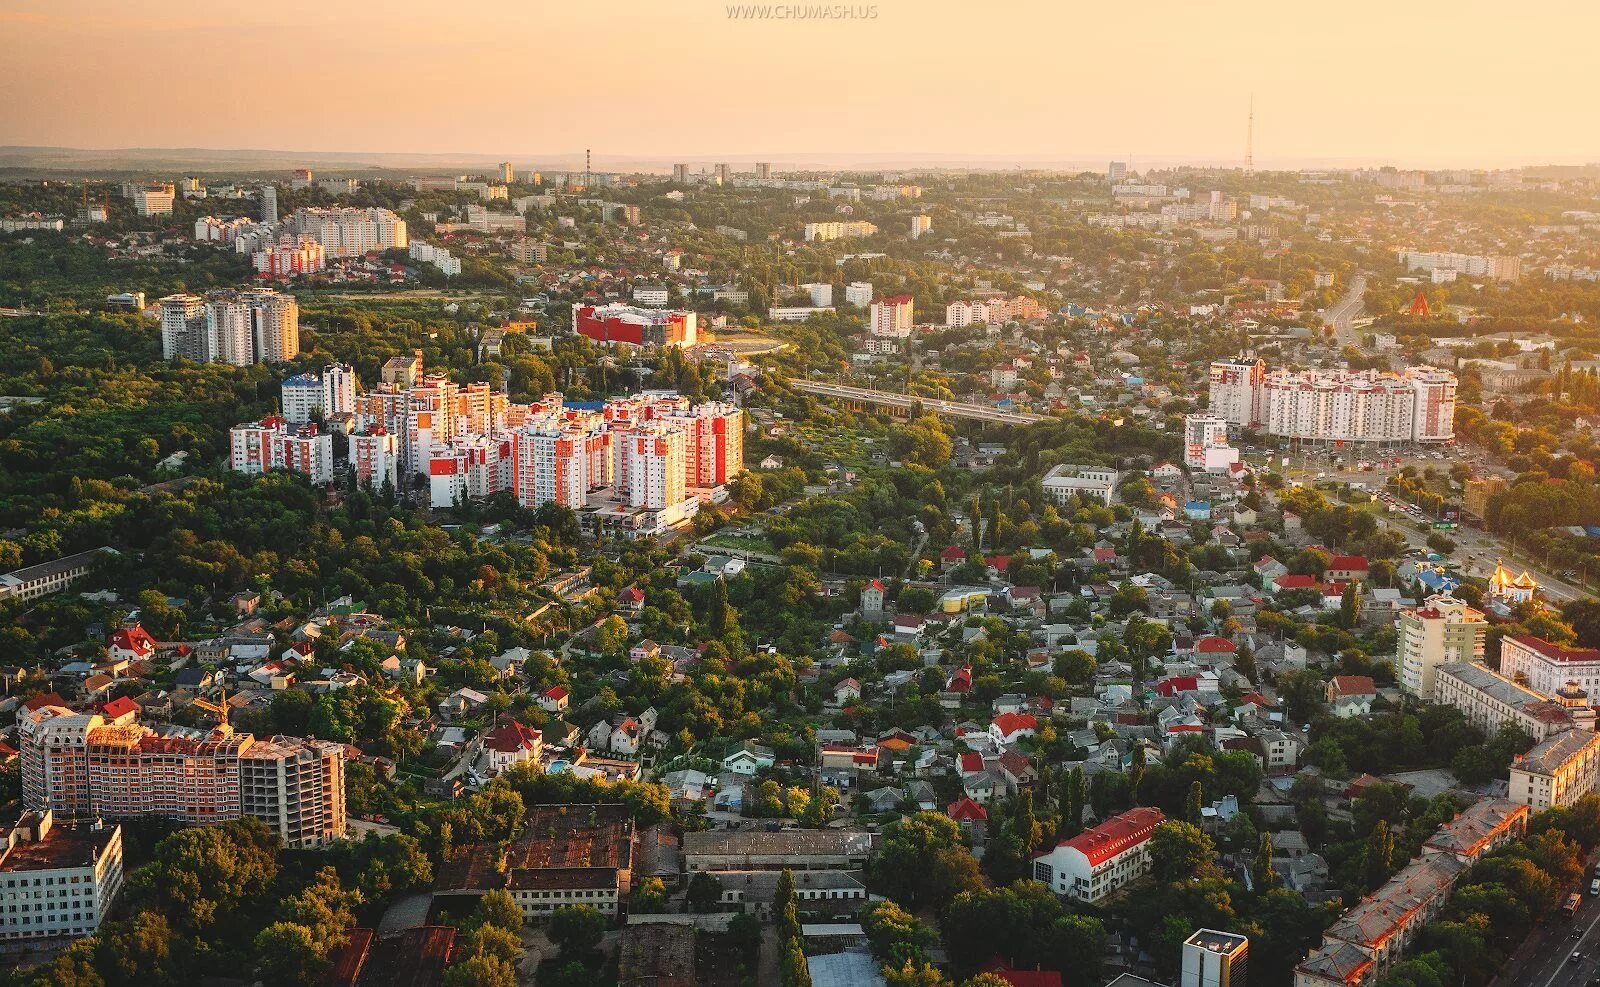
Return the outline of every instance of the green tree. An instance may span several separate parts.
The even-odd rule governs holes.
[[[562,958],[580,958],[593,952],[600,944],[606,925],[605,916],[592,906],[584,905],[558,907],[552,912],[548,929],[550,939],[557,944]]]

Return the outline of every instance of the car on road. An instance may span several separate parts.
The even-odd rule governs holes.
[[[1591,883],[1589,890],[1589,894],[1592,896],[1600,896],[1600,877],[1596,877]]]
[[[1578,951],[1574,951],[1570,956],[1568,962],[1576,964],[1582,961],[1584,957],[1584,953],[1580,950]]]

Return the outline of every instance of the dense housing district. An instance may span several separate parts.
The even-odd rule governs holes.
[[[1570,987],[1600,975],[1600,732],[1600,482],[1600,261],[1595,169],[1495,171],[1157,169],[839,172],[687,161],[651,173],[480,162],[470,169],[313,169],[22,178],[0,182],[0,970],[6,984],[408,985],[1014,987]]]

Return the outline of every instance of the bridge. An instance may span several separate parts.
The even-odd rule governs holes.
[[[895,393],[851,386],[796,379],[791,379],[790,383],[796,390],[839,400],[856,407],[874,405],[908,416],[915,405],[940,415],[1006,425],[1027,425],[1047,420],[1046,416],[1030,413],[1010,412],[982,405]]]

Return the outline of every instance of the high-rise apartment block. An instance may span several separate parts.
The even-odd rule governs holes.
[[[268,224],[276,224],[278,220],[278,209],[277,190],[275,185],[268,184],[261,187],[259,192],[260,214],[260,222]]]
[[[259,362],[286,362],[299,353],[299,316],[297,300],[291,295],[284,295],[270,289],[217,290],[203,298],[185,293],[160,298],[163,353],[165,359],[183,357],[198,362],[224,362],[244,367]]]
[[[266,823],[288,847],[314,847],[342,838],[346,830],[344,746],[334,743],[285,737],[262,740],[223,725],[207,733],[179,728],[162,733],[136,722],[132,713],[110,719],[98,713],[77,713],[61,706],[47,706],[23,713],[18,722],[23,804],[33,812],[51,811],[59,819],[129,819],[159,817],[191,825],[207,825],[240,818],[256,818]]]
[[[273,279],[287,279],[324,270],[326,266],[327,252],[321,243],[311,236],[284,235],[273,242],[262,244],[251,252],[252,264],[256,271]]]
[[[406,248],[409,243],[406,222],[387,208],[306,208],[298,210],[290,217],[290,227],[293,232],[311,237],[321,244],[329,257],[357,257],[369,252]]]
[[[1263,393],[1266,375],[1265,360],[1236,359],[1213,361],[1210,366],[1209,411],[1232,425],[1247,428],[1257,427],[1264,422]]]
[[[805,224],[803,236],[806,242],[823,242],[840,239],[873,236],[879,231],[874,224],[864,221],[834,221],[810,223]]]
[[[869,331],[871,335],[880,336],[905,337],[910,335],[913,324],[913,298],[909,295],[897,295],[883,298],[871,304],[870,311]]]
[[[230,429],[230,470],[253,475],[279,470],[285,470],[306,476],[316,485],[331,483],[333,478],[333,452],[331,435],[320,431],[315,424],[306,424],[290,429],[282,417],[271,416],[259,422],[242,423]]]
[[[846,303],[862,308],[868,308],[872,301],[874,290],[873,285],[869,282],[852,282],[846,286],[844,295]]]
[[[132,187],[128,194],[137,215],[143,217],[172,214],[174,208],[175,190],[172,184],[157,183]]]
[[[1453,663],[1481,661],[1485,647],[1486,622],[1484,614],[1452,596],[1441,594],[1427,598],[1421,606],[1402,610],[1399,617],[1396,661],[1400,674],[1400,683],[1404,690],[1425,700],[1433,701],[1436,697],[1436,676],[1440,666]]]
[[[1375,371],[1267,371],[1263,361],[1241,359],[1212,362],[1210,373],[1210,411],[1234,425],[1263,428],[1268,434],[1300,440],[1335,442],[1442,442],[1452,440],[1457,380],[1453,372],[1431,367],[1412,367],[1400,374]]]

